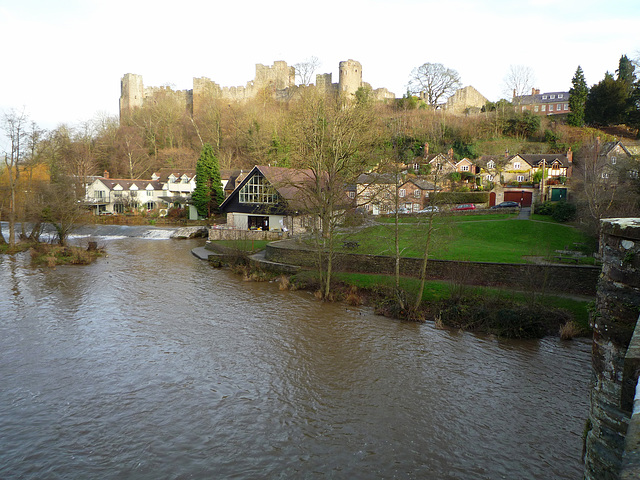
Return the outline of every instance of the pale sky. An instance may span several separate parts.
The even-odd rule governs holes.
[[[614,72],[623,53],[633,59],[640,56],[640,0],[325,0],[321,1],[207,0],[0,0],[0,61],[4,64],[0,76],[0,113],[24,107],[30,118],[43,128],[52,129],[62,123],[74,126],[102,114],[117,116],[121,77],[126,73],[142,74],[145,86],[171,85],[175,89],[192,89],[193,77],[208,77],[222,86],[242,86],[255,77],[255,63],[270,65],[281,59],[292,65],[315,55],[322,63],[317,73],[331,73],[337,83],[339,61],[353,59],[363,64],[363,80],[375,88],[386,87],[400,98],[405,91],[411,70],[425,62],[440,63],[459,72],[463,84],[473,86],[492,102],[504,96],[504,78],[512,64],[531,67],[542,91],[567,91],[578,65],[582,66],[589,87],[602,79],[606,71]]]

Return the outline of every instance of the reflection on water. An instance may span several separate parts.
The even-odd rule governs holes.
[[[109,255],[90,266],[30,269],[27,254],[0,258],[0,478],[361,478],[526,479],[581,478],[581,432],[587,412],[590,343],[586,342],[561,343],[556,339],[514,342],[463,333],[435,330],[431,324],[404,323],[372,315],[368,310],[318,302],[307,292],[281,292],[274,283],[247,283],[226,271],[212,268],[189,253],[202,242],[102,237]]]

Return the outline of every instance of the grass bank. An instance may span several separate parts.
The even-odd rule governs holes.
[[[84,248],[76,246],[64,246],[41,243],[31,245],[30,252],[32,263],[39,266],[55,267],[61,265],[88,265],[98,258],[104,255],[104,249],[91,246],[88,248]]]

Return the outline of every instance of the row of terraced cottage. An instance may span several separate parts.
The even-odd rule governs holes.
[[[514,201],[525,207],[537,201],[568,199],[568,188],[565,183],[573,171],[573,154],[571,150],[561,154],[523,154],[485,155],[473,161],[467,158],[456,161],[451,150],[446,154],[430,154],[426,143],[423,156],[411,164],[398,166],[399,175],[370,172],[360,175],[355,184],[345,186],[344,196],[345,206],[359,209],[375,215],[387,213],[396,208],[396,189],[400,207],[405,211],[416,212],[430,206],[433,192],[459,189],[489,191],[487,204],[477,206],[488,207],[503,201]],[[309,211],[299,187],[312,179],[311,172],[279,167],[257,166],[248,172],[237,170],[222,170],[222,183],[227,197],[219,208],[227,217],[227,228],[283,232],[307,230],[313,221],[301,212]],[[162,215],[171,207],[189,208],[191,220],[198,217],[189,200],[196,183],[194,170],[177,171],[165,168],[147,180],[110,179],[106,171],[104,176],[95,178],[87,189],[87,203],[96,214],[124,213],[128,211],[159,210]],[[600,147],[600,157],[614,166],[617,159],[632,158],[629,150],[619,142],[609,142]],[[537,172],[544,172],[544,181],[539,182]]]

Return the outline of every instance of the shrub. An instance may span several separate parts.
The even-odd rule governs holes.
[[[543,202],[545,203],[536,204],[534,210],[536,214],[545,215],[552,215],[554,210],[554,204],[551,202]]]
[[[565,222],[570,221],[574,219],[576,214],[576,205],[563,201],[561,201],[556,204],[552,214],[553,219],[559,222]]]

